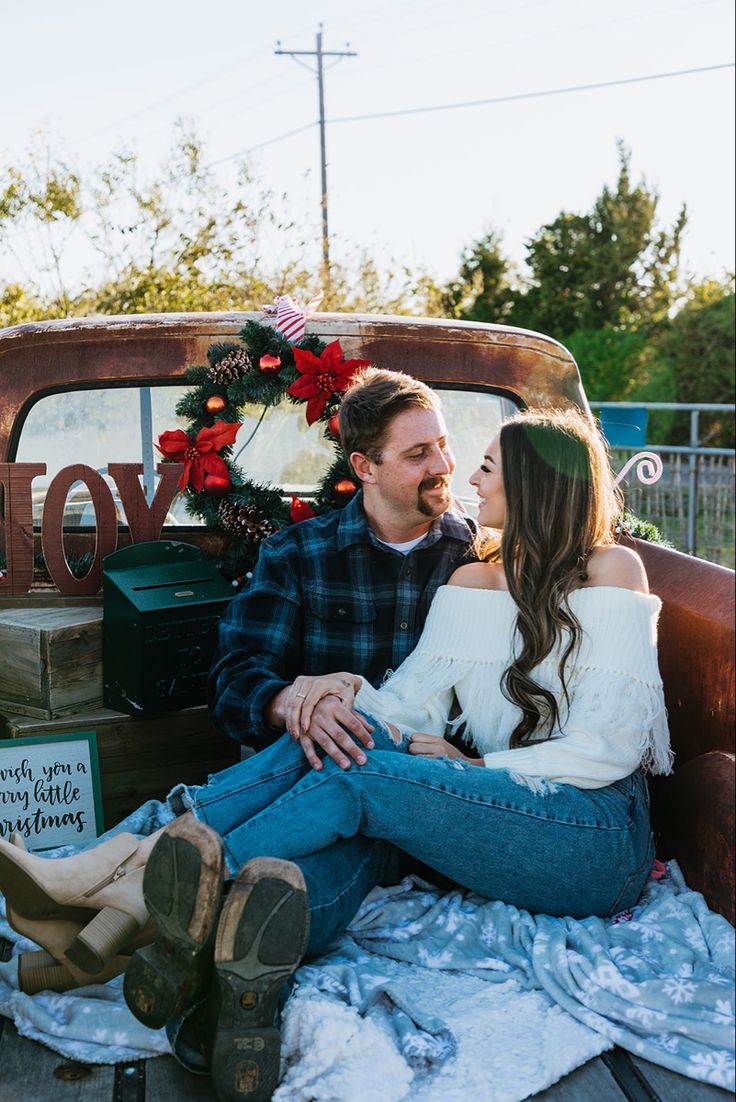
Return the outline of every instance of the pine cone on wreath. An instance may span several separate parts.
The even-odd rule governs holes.
[[[219,362],[212,364],[206,369],[209,379],[216,385],[228,385],[243,377],[252,367],[252,362],[247,352],[243,349],[237,348],[226,354]]]
[[[218,523],[224,531],[250,544],[259,545],[264,539],[273,534],[276,530],[269,520],[263,517],[254,505],[238,505],[223,499],[218,510]]]

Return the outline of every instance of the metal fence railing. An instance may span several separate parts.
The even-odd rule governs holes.
[[[734,449],[705,447],[700,444],[700,413],[734,413],[736,406],[727,404],[630,403],[590,402],[592,409],[601,410],[601,421],[609,439],[613,468],[619,471],[631,455],[642,450],[658,453],[663,463],[662,479],[652,485],[641,485],[634,467],[621,483],[627,510],[657,525],[663,535],[680,550],[734,568],[734,542],[736,453]],[[621,425],[625,423],[625,410],[666,410],[690,413],[690,443],[686,445],[650,444],[643,438],[637,443],[617,443],[616,427],[606,429],[605,410],[615,411]]]

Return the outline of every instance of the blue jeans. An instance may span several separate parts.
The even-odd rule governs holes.
[[[423,759],[409,755],[406,732],[397,746],[383,723],[373,720],[375,749],[366,751],[367,763],[344,771],[326,757],[321,771],[311,770],[299,746],[286,735],[266,750],[215,775],[193,794],[193,812],[222,836],[231,872],[255,856],[272,856],[295,861],[303,871],[308,886],[311,931],[308,955],[323,950],[348,924],[366,893],[398,868],[397,847],[471,891],[538,913],[571,917],[608,916],[634,904],[648,878],[654,858],[646,783],[639,771],[604,788],[584,790],[570,785],[529,785],[505,770],[482,769],[456,758]]]

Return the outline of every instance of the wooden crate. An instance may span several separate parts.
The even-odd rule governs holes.
[[[47,720],[68,715],[80,709],[102,705],[103,688],[102,665],[102,609],[98,607],[0,608],[0,710]]]
[[[240,746],[216,731],[204,706],[147,718],[136,718],[104,708],[81,712],[61,720],[40,721],[31,717],[9,714],[0,717],[0,738],[19,738],[44,735],[52,742],[55,735],[91,730],[96,732],[100,767],[105,829],[109,829],[147,799],[162,800],[175,783],[200,784],[206,782],[207,776],[240,760]]]

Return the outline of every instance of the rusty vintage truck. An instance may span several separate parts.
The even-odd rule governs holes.
[[[39,553],[44,492],[55,472],[68,464],[87,464],[106,478],[109,463],[139,463],[149,486],[154,475],[151,439],[176,425],[174,407],[184,388],[184,369],[204,361],[210,343],[234,339],[246,320],[258,315],[225,313],[92,318],[27,324],[0,331],[0,477],[5,492],[0,522],[0,551],[12,534],[19,551]],[[710,906],[734,922],[734,572],[657,545],[636,540],[653,592],[661,596],[660,654],[675,761],[674,774],[651,783],[653,821],[659,859],[677,858],[690,886],[703,893]],[[501,326],[425,319],[317,314],[306,329],[327,341],[339,337],[345,355],[414,374],[440,391],[458,464],[454,487],[460,498],[488,438],[506,415],[523,406],[573,406],[589,409],[576,364],[566,348],[547,336]],[[48,720],[0,702],[0,739],[94,728],[98,733],[105,821],[107,826],[178,779],[193,783],[235,759],[236,749],[213,730],[203,706],[175,715],[136,719],[93,705]],[[318,441],[297,424],[292,406],[269,411],[245,410],[247,447],[238,459],[250,476],[308,496],[324,461]],[[539,1098],[585,1098],[706,1098],[716,1091],[632,1060],[616,1050],[573,1074]],[[100,605],[93,591],[66,598],[53,592],[47,579],[34,577],[26,592],[11,591],[9,574],[0,577],[0,610]],[[94,555],[96,536],[90,495],[81,490],[63,513],[65,555]],[[0,1038],[0,1064],[17,1077],[9,1094],[0,1080],[0,1099],[57,1098],[56,1087],[29,1094],[21,1073],[28,1047],[8,1027]],[[144,1070],[99,1069],[97,1093],[79,1083],[74,1097],[144,1098]],[[160,534],[217,553],[217,538],[174,504],[167,514]],[[29,498],[10,516],[12,470],[20,462],[46,465]],[[117,544],[121,548],[132,538],[115,493]],[[34,1068],[42,1058],[48,1072],[59,1060],[35,1045]],[[196,1097],[171,1082],[160,1097]],[[121,1093],[133,1076],[138,1093]],[[148,1097],[156,1097],[151,1078]]]

